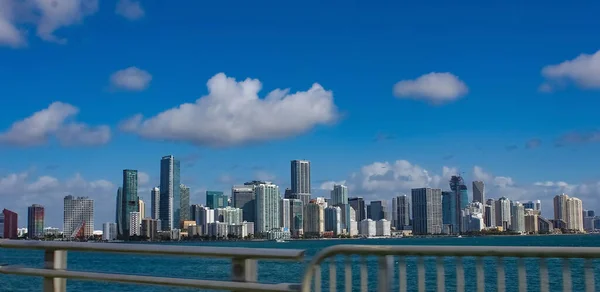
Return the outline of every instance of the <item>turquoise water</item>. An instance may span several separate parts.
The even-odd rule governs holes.
[[[117,273],[217,280],[228,280],[230,273],[230,263],[224,260],[206,259],[187,257],[149,256],[96,253],[70,252],[68,258],[68,267],[73,270]],[[265,242],[202,242],[185,244],[213,246],[305,249],[307,261],[322,249],[328,246],[340,244],[393,245],[435,245],[520,246],[568,246],[600,247],[600,236],[588,235],[566,235],[564,236],[520,236],[457,238],[437,238],[341,240],[292,241],[287,243]],[[306,263],[272,262],[260,262],[259,267],[259,281],[277,283],[281,282],[300,283]],[[170,291],[199,291],[192,289],[186,289],[155,286],[145,286],[68,280],[68,291],[85,291],[89,292],[110,291],[128,291],[147,292]],[[42,267],[44,254],[40,251],[12,250],[0,249],[0,264],[15,264],[33,267]],[[0,291],[41,291],[41,279],[32,277],[0,276]],[[562,291],[562,266],[560,260],[549,259],[550,291]],[[536,260],[526,260],[528,291],[539,291],[538,265]],[[507,291],[517,291],[517,271],[515,259],[506,259],[505,266]],[[583,291],[583,260],[571,260],[573,291]],[[495,259],[485,258],[486,291],[496,290]],[[475,279],[474,260],[466,257],[464,263],[466,291],[475,291]],[[436,281],[435,258],[425,258],[427,291],[433,291]],[[416,291],[417,285],[416,258],[407,258],[408,291]],[[454,260],[448,257],[445,261],[446,283],[446,291],[453,291],[455,286]],[[377,271],[376,258],[368,259],[369,275],[369,291],[374,291],[377,284],[376,275]],[[343,289],[343,257],[338,260],[337,281],[339,290]],[[594,261],[596,290],[600,292],[600,261]],[[323,292],[328,290],[328,267],[323,266]],[[359,269],[355,268],[353,272],[354,291],[358,291]],[[359,259],[355,257],[354,261],[358,263]]]

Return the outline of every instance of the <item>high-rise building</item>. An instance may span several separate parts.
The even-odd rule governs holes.
[[[423,188],[416,189],[412,189],[412,203],[413,225],[413,234],[442,234],[442,200],[441,196],[442,194],[441,189]]]
[[[461,226],[463,221],[462,218],[462,210],[469,204],[468,191],[467,187],[464,182],[463,178],[459,175],[451,176],[450,185],[451,190],[455,193],[457,205],[456,206],[456,220],[459,226],[459,230],[462,230]]]
[[[231,225],[238,225],[242,223],[243,221],[243,213],[242,209],[241,209],[228,206],[224,208],[218,208],[214,210],[215,217],[215,221],[223,222],[228,224]]]
[[[584,210],[583,213],[583,227],[585,231],[592,231],[595,229],[594,222],[595,217],[595,212],[592,210]]]
[[[563,193],[564,194],[556,195],[553,200],[554,206],[554,219],[555,221],[560,220],[567,222],[567,201],[569,198],[569,196]]]
[[[495,209],[496,205],[494,199],[488,199],[485,204],[484,207],[484,222],[486,227],[495,227],[496,225],[496,213]]]
[[[221,191],[206,191],[206,206],[211,209],[224,208],[227,206],[228,199],[226,195]]]
[[[146,209],[144,201],[141,199],[139,199],[138,204],[138,211],[140,214],[140,216],[142,219],[147,217],[146,216],[145,209]]]
[[[140,236],[141,234],[141,216],[140,212],[134,211],[136,212],[130,212],[129,215],[129,224],[130,224],[128,229],[129,233],[128,235],[131,236]]]
[[[343,185],[341,185],[335,184],[331,193],[331,204],[329,205],[336,206],[346,204],[348,204],[348,190],[347,186]]]
[[[472,182],[473,192],[473,201],[479,202],[483,204],[486,202],[485,199],[485,185],[483,181],[474,181]]]
[[[511,224],[511,203],[509,199],[505,197],[500,197],[495,203],[495,212],[496,226],[501,228],[506,231],[510,228]]]
[[[325,208],[324,212],[325,226],[325,231],[331,231],[335,234],[333,235],[338,235],[342,233],[341,222],[342,221],[341,214],[341,208],[338,206],[330,206],[326,208]]]
[[[44,238],[44,207],[38,204],[34,204],[28,208],[28,221],[27,225],[28,227],[28,238],[33,239]]]
[[[322,204],[318,204],[315,199],[310,202],[305,208],[304,227],[304,234],[310,237],[318,237],[322,235],[325,230],[325,221],[324,208]]]
[[[123,209],[124,211],[123,204],[123,193],[122,186],[118,188],[117,192],[116,213],[116,218],[117,230],[118,236],[122,236],[124,235],[123,230]]]
[[[254,189],[255,185],[252,181],[243,185],[233,186],[232,188],[231,195],[234,208],[241,208],[243,212],[243,220],[249,222],[255,222],[255,194]]]
[[[77,238],[82,237],[87,238],[93,235],[94,227],[94,201],[87,197],[76,197],[69,195],[64,197],[64,209],[63,232],[64,236],[68,238]]]
[[[477,201],[469,203],[467,207],[462,210],[462,219],[463,223],[461,225],[461,232],[479,232],[485,227],[483,215],[483,204]]]
[[[367,219],[367,216],[365,202],[363,198],[361,197],[352,197],[354,198],[349,198],[349,203],[355,211],[356,212],[356,216],[355,220],[358,222],[362,222],[362,220]]]
[[[142,220],[141,231],[142,236],[146,237],[147,238],[152,241],[158,239],[158,231],[159,219],[154,219],[146,218]]]
[[[0,234],[3,238],[10,239],[18,239],[18,215],[14,212],[7,209],[3,209],[2,213],[0,213]]]
[[[510,230],[520,233],[524,233],[526,229],[525,228],[525,216],[524,207],[521,203],[517,202],[513,202],[511,208],[511,221]]]
[[[583,221],[583,209],[582,202],[579,198],[571,197],[567,199],[566,206],[566,215],[567,229],[579,231],[584,232]]]
[[[443,227],[442,232],[448,234],[456,234],[460,233],[460,227],[457,221],[459,217],[456,213],[458,209],[457,206],[456,192],[450,191],[442,191],[442,217]]]
[[[180,207],[180,222],[179,224],[185,221],[187,221],[191,219],[190,213],[190,188],[183,184],[180,184],[180,192],[181,196]]]
[[[163,231],[168,231],[174,229],[180,221],[180,208],[181,204],[180,181],[180,160],[175,159],[173,155],[163,156],[161,160],[160,179],[160,191],[159,212],[160,226]]]
[[[200,207],[196,210],[198,211],[196,215],[195,214],[196,220],[197,227],[198,226],[202,226],[202,234],[206,235],[207,233],[208,235],[208,225],[211,223],[215,222],[215,210],[211,209],[207,207]]]
[[[105,222],[107,223],[103,223],[103,229],[102,240],[106,241],[110,241],[118,239],[117,238],[117,227],[116,223],[110,222]]]
[[[389,213],[387,206],[387,201],[372,201],[370,205],[371,209],[371,217],[374,221],[378,221],[382,219],[386,219],[386,220],[390,218]]]
[[[539,200],[535,200],[537,201],[530,201],[523,203],[523,207],[526,209],[531,209],[535,211],[538,211],[538,214],[541,214],[541,201]]]
[[[256,214],[255,230],[256,234],[264,234],[274,229],[280,228],[280,222],[279,205],[281,197],[279,193],[279,188],[276,184],[268,183],[255,185],[256,210],[255,214]]]
[[[410,220],[411,218],[410,214],[411,210],[411,207],[409,199],[407,195],[400,195],[395,198],[396,202],[396,215],[395,219],[396,223],[395,227],[399,230],[404,230],[408,228],[411,224]]]
[[[125,169],[123,172],[123,182],[122,193],[123,199],[122,203],[123,211],[122,210],[123,217],[122,221],[123,225],[123,235],[131,235],[129,229],[132,224],[130,222],[130,212],[139,212],[138,180],[138,171],[136,170]]]
[[[159,219],[160,217],[160,211],[159,213],[160,205],[160,188],[158,187],[154,187],[151,191],[151,218],[154,219]]]
[[[280,221],[281,219],[280,226],[285,229],[290,230],[291,230],[291,220],[292,218],[290,213],[291,211],[291,204],[290,199],[283,198],[282,200],[281,198],[280,209]]]
[[[304,160],[291,160],[291,189],[292,193],[297,194],[311,194],[311,180],[310,161]]]
[[[296,236],[299,236],[303,231],[303,220],[304,206],[301,200],[297,199],[290,199],[290,232]]]

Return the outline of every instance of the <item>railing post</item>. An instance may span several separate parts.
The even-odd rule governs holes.
[[[65,270],[67,267],[67,250],[45,250],[44,259],[44,269],[61,270]],[[66,278],[56,278],[48,277],[43,279],[43,286],[44,292],[66,292]]]
[[[378,272],[378,277],[377,281],[378,285],[378,292],[385,292],[392,291],[394,276],[393,278],[394,265],[393,267],[394,261],[394,256],[389,256],[385,256],[379,257]]]
[[[232,274],[231,272],[232,281],[241,282],[257,282],[258,278],[257,277],[257,264],[256,260],[252,259],[238,258],[234,258],[232,261]]]

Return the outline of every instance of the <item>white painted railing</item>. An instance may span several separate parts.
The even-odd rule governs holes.
[[[71,279],[170,286],[175,287],[185,287],[215,290],[240,291],[300,291],[299,285],[286,283],[276,284],[258,283],[257,260],[266,260],[302,261],[304,254],[304,250],[212,247],[131,244],[58,242],[0,240],[0,248],[44,250],[44,269],[5,265],[0,267],[0,274],[43,277],[43,292],[66,292],[66,279]],[[67,270],[67,251],[118,253],[180,256],[192,256],[210,258],[222,258],[231,259],[231,281],[221,281],[130,275],[75,271]]]
[[[539,282],[539,291],[545,292],[550,291],[550,280],[555,283],[558,279],[550,279],[548,272],[548,260],[557,261],[562,267],[551,266],[554,270],[559,269],[562,276],[562,287],[551,286],[553,291],[580,291],[591,292],[596,291],[595,286],[594,260],[600,258],[600,248],[572,247],[514,247],[472,246],[380,246],[337,245],[324,249],[312,259],[305,272],[302,285],[302,292],[314,291],[319,292],[325,287],[325,291],[332,291],[342,290],[348,292],[353,291],[354,279],[359,278],[360,291],[417,291],[421,292],[428,291],[513,291],[526,292],[528,283],[525,260],[536,260],[540,265],[533,267],[540,272],[530,276],[531,282]],[[583,273],[581,282],[578,288],[574,288],[571,278],[571,259],[583,260],[583,271],[577,270],[578,276]],[[516,260],[517,272],[516,283],[510,282],[512,289],[507,289],[505,261]],[[469,288],[465,288],[465,272],[463,263],[468,260],[474,262],[475,276]],[[486,287],[484,259],[488,270],[495,274],[495,287]],[[454,264],[455,282],[447,286],[446,266]],[[369,256],[376,256],[377,273],[369,276],[368,261]],[[417,263],[411,266],[406,265],[409,259]],[[323,277],[321,269],[324,265],[327,278]],[[431,262],[435,259],[435,264],[425,265],[425,259]],[[337,276],[341,265],[344,276]],[[359,270],[357,277],[352,273],[357,266]],[[338,278],[343,278],[343,283],[337,284]],[[426,270],[430,273],[429,282],[426,276]],[[408,270],[416,279],[407,276]],[[492,266],[487,266],[492,258]],[[406,284],[413,281],[414,285]],[[532,285],[532,290],[538,290]],[[412,269],[416,268],[416,274]]]

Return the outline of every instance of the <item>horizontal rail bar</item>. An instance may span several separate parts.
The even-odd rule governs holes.
[[[32,276],[62,278],[97,281],[128,283],[152,285],[185,287],[218,290],[251,291],[295,292],[300,291],[300,286],[296,284],[288,284],[284,283],[278,284],[267,284],[243,282],[235,282],[208,280],[202,280],[162,277],[102,273],[73,271],[27,268],[8,266],[0,266],[0,274],[5,274],[25,276]]]
[[[61,250],[91,252],[126,253],[137,254],[174,255],[199,256],[217,258],[237,258],[270,260],[282,260],[299,261],[303,259],[304,255],[304,250],[289,249],[246,248],[215,247],[195,246],[158,245],[144,244],[103,243],[69,242],[40,241],[0,240],[0,248],[28,249],[45,250]]]

